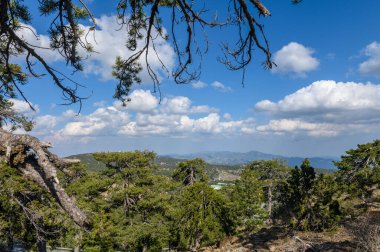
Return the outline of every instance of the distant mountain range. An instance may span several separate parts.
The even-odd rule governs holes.
[[[160,175],[171,176],[178,163],[186,159],[201,158],[207,162],[206,173],[209,175],[210,181],[215,182],[222,181],[224,182],[229,181],[233,181],[239,178],[240,172],[244,164],[248,163],[255,160],[265,160],[280,159],[285,161],[290,167],[294,167],[296,165],[300,165],[304,159],[300,157],[286,157],[278,155],[267,154],[255,151],[244,153],[224,151],[216,151],[202,152],[183,155],[159,155],[155,160],[155,162],[158,166],[156,173]],[[86,153],[84,154],[79,154],[68,157],[69,158],[74,158],[79,159],[84,163],[88,165],[88,170],[92,172],[97,172],[107,169],[104,163],[95,160],[92,153]],[[310,158],[311,164],[315,168],[317,173],[331,173],[334,168],[332,161],[335,159],[321,158]]]
[[[243,153],[242,152],[220,151],[206,151],[202,152],[180,155],[176,154],[170,154],[166,156],[178,159],[187,159],[200,158],[204,159],[208,163],[212,164],[225,165],[240,165],[245,164],[252,161],[259,160],[267,160],[278,159],[283,160],[289,165],[287,166],[293,167],[297,165],[300,166],[305,158],[303,157],[289,157],[264,153],[257,151],[251,151]],[[312,157],[307,159],[309,159],[313,167],[316,168],[335,169],[333,162],[339,159],[335,158],[330,158]]]
[[[166,166],[174,168],[179,161],[187,159],[201,158],[211,165],[218,166],[218,170],[222,166],[232,166],[223,168],[224,169],[230,169],[234,170],[240,167],[244,164],[257,160],[270,160],[277,159],[284,160],[288,166],[293,167],[297,165],[300,166],[305,158],[303,157],[289,157],[264,153],[256,151],[251,151],[243,153],[242,152],[220,151],[206,151],[204,152],[200,152],[180,155],[180,154],[159,155],[156,160],[157,164],[164,164]],[[89,164],[92,170],[96,171],[105,169],[105,165],[93,158],[92,153],[88,153],[86,154],[81,154],[70,156],[70,158],[79,158],[83,162]],[[336,169],[332,162],[339,159],[335,158],[310,157],[309,159],[313,168],[328,169]]]

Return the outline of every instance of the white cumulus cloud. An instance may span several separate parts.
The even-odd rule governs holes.
[[[43,116],[39,116],[34,119],[35,124],[33,128],[33,132],[38,135],[41,135],[49,133],[53,133],[55,128],[59,121],[60,120],[59,117],[51,115],[41,115]]]
[[[135,90],[129,95],[130,101],[125,103],[125,109],[132,112],[150,112],[154,110],[158,105],[159,103],[159,99],[150,92],[149,90],[148,90],[139,89]],[[115,101],[117,102],[114,102],[114,106],[118,107],[120,109],[124,107],[120,101]],[[100,106],[104,106],[104,104],[100,104]]]
[[[129,122],[129,113],[124,109],[119,109],[113,106],[109,106],[96,109],[94,112],[88,115],[80,115],[69,119],[66,123],[62,129],[58,130],[56,136],[64,138],[64,137],[81,136],[92,136],[111,135],[115,135],[120,125],[125,124]]]
[[[211,83],[212,84],[209,84],[217,90],[221,92],[231,92],[233,91],[231,87],[227,86],[224,84],[218,81],[215,81]]]
[[[109,80],[113,78],[112,73],[112,68],[118,55],[125,60],[134,53],[128,50],[125,45],[128,37],[126,30],[120,30],[120,26],[115,15],[111,16],[104,15],[96,19],[97,27],[94,34],[90,33],[86,38],[87,32],[83,32],[82,41],[90,43],[95,52],[88,54],[85,49],[79,46],[78,50],[83,59],[84,73],[97,75],[104,80]],[[17,31],[22,38],[30,44],[36,46],[35,50],[39,54],[48,62],[51,63],[62,60],[63,58],[58,51],[50,49],[50,40],[49,36],[42,34],[38,34],[35,28],[29,25],[22,24],[23,28]],[[157,73],[159,78],[168,74],[162,68],[161,62],[165,64],[166,68],[170,71],[174,64],[175,60],[174,58],[175,54],[174,50],[168,42],[158,36],[155,42],[155,48],[157,53],[154,52],[152,44],[149,48],[148,59],[151,68]],[[144,68],[145,64],[142,64],[143,68],[141,75],[142,80],[145,84],[152,82],[147,70]],[[143,47],[144,40],[140,40],[137,46],[137,51]],[[80,25],[83,30],[87,31],[91,28],[88,26]]]
[[[56,61],[62,60],[62,56],[56,51],[50,49],[50,40],[49,36],[41,34],[38,34],[37,30],[33,27],[29,25],[25,24],[21,24],[22,28],[22,29],[17,30],[17,32],[16,32],[23,40],[27,41],[30,45],[34,46],[34,50],[46,61],[50,63],[52,63]]]
[[[168,99],[164,99],[162,103],[162,109],[166,112],[172,114],[170,113],[177,114],[186,114],[189,112],[191,104],[191,100],[187,97],[181,96],[177,96],[179,97],[176,97]]]
[[[216,108],[210,107],[206,105],[201,105],[199,106],[193,106],[190,111],[190,113],[196,114],[209,113],[214,113],[220,111]]]
[[[107,80],[112,79],[112,67],[115,62],[116,57],[119,56],[124,59],[126,59],[134,53],[134,52],[128,50],[125,45],[128,35],[125,30],[120,30],[120,24],[118,24],[116,16],[106,16],[104,15],[97,19],[96,20],[98,29],[95,32],[94,36],[88,36],[87,41],[92,45],[95,52],[91,54],[84,64],[84,72],[99,75],[102,79]],[[157,54],[154,52],[152,44],[149,48],[148,60],[152,69],[158,73],[167,74],[162,72],[161,60],[170,71],[174,64],[174,57],[175,55],[174,50],[168,42],[158,36],[155,42],[155,47]],[[152,82],[147,71],[143,69],[142,78],[143,82]],[[144,40],[138,41],[137,50],[142,48]],[[87,30],[91,27],[81,26],[86,30]],[[86,54],[85,53],[82,49],[82,54]],[[146,64],[142,64],[143,68]]]
[[[12,107],[16,112],[27,116],[32,116],[38,113],[39,111],[39,106],[31,103],[32,104],[29,104],[25,101],[11,98],[11,99],[8,100],[13,104]],[[35,111],[34,112],[30,106],[31,105],[32,105]]]
[[[273,102],[268,100],[259,101],[255,106],[256,110],[268,112],[276,116],[295,117],[301,116],[305,117],[314,118],[318,120],[333,121],[341,121],[368,120],[376,118],[380,118],[380,99],[377,98],[380,96],[380,86],[373,84],[367,84],[351,82],[337,82],[331,80],[319,81],[315,82],[310,85],[300,89],[296,92],[286,96],[281,100],[277,102]]]
[[[314,50],[303,45],[295,42],[291,42],[283,47],[278,51],[274,54],[273,61],[278,65],[271,70],[275,73],[289,73],[294,74],[297,76],[304,76],[308,72],[316,69],[319,65],[319,60],[313,56]]]
[[[115,102],[112,106],[106,106],[106,104],[102,104],[91,113],[86,115],[73,115],[71,110],[64,112],[60,117],[53,139],[58,140],[71,140],[75,139],[88,142],[93,138],[112,136],[129,137],[140,136],[138,137],[151,136],[184,137],[192,137],[196,134],[250,134],[254,133],[255,121],[251,118],[240,120],[232,120],[231,116],[220,116],[217,109],[204,105],[193,105],[191,100],[187,97],[183,96],[165,97],[159,105],[158,99],[148,91],[144,90],[136,90],[131,93],[132,100],[124,107],[119,102]]]
[[[271,120],[267,125],[261,125],[256,128],[258,132],[271,133],[282,135],[288,133],[304,133],[310,136],[317,136],[315,137],[324,136],[336,136],[338,133],[338,126],[333,124],[319,123],[313,123],[297,119],[281,119],[279,120]]]
[[[366,61],[362,62],[359,66],[359,71],[361,74],[374,76],[375,77],[380,78],[380,43],[376,42],[370,43],[372,44],[367,45],[365,49],[364,48],[364,53],[368,58]]]
[[[207,87],[209,85],[206,83],[201,81],[197,81],[191,84],[193,88],[198,89],[202,89]]]
[[[380,101],[378,98],[380,95],[380,85],[349,82],[339,82],[331,81],[318,81],[295,92],[286,96],[278,102],[267,100],[260,101],[255,106],[255,110],[265,112],[269,117],[275,118],[267,124],[256,127],[260,131],[283,132],[309,132],[306,134],[318,136],[323,135],[328,136],[332,136],[348,130],[362,130],[366,127],[369,129],[380,125]]]

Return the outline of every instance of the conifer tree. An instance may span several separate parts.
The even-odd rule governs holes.
[[[176,199],[176,215],[175,228],[173,236],[178,238],[174,243],[177,247],[185,249],[196,250],[202,246],[211,244],[216,242],[231,232],[232,222],[229,215],[228,208],[226,207],[227,199],[220,193],[212,188],[208,184],[208,179],[205,173],[205,169],[206,163],[201,159],[194,159],[178,163],[172,178],[179,182],[179,190]]]
[[[45,191],[35,182],[25,179],[20,172],[5,165],[0,163],[0,243],[8,244],[9,250],[12,250],[12,246],[19,242],[26,248],[41,252],[46,251],[46,245],[54,246],[59,245],[60,239],[67,231],[68,228],[74,224],[69,217],[50,195]]]
[[[348,192],[354,196],[362,196],[363,199],[370,197],[375,189],[379,188],[380,180],[380,139],[369,143],[357,145],[357,148],[346,151],[346,155],[342,156],[340,161],[334,163],[339,170],[339,177],[341,184]]]
[[[89,173],[72,183],[67,189],[75,195],[80,206],[90,212],[93,220],[93,225],[89,231],[84,233],[82,239],[77,243],[87,251],[113,251],[117,250],[128,251],[159,251],[169,246],[171,234],[170,227],[173,211],[171,202],[174,186],[170,179],[166,177],[155,175],[156,166],[153,161],[156,155],[151,152],[137,152],[94,153],[95,159],[105,164],[107,169],[97,173]]]
[[[234,215],[236,224],[235,225],[249,231],[256,230],[262,226],[268,217],[268,213],[265,207],[264,185],[265,185],[264,181],[259,179],[261,173],[258,170],[252,169],[248,164],[241,173],[240,179],[236,181],[234,186],[229,194],[232,202],[232,206],[231,210]]]
[[[314,230],[319,231],[330,228],[336,225],[344,214],[344,212],[339,201],[340,195],[337,184],[334,177],[330,175],[322,175],[317,176],[314,169],[310,164],[309,160],[306,158],[299,169],[296,165],[295,169],[291,170],[290,176],[287,180],[281,187],[281,193],[279,196],[279,200],[281,203],[278,213],[288,223],[295,229],[304,230]]]
[[[273,205],[277,195],[275,195],[278,191],[278,186],[286,177],[288,173],[288,168],[282,164],[280,160],[257,160],[259,161],[254,161],[246,165],[245,168],[257,172],[257,177],[263,184],[265,192],[265,199],[269,216],[272,217]]]
[[[205,172],[206,165],[205,161],[199,158],[194,159],[181,162],[177,165],[175,170],[172,176],[175,181],[179,181],[180,182],[184,185],[186,186],[191,185],[198,181],[206,181],[208,180],[207,176]]]

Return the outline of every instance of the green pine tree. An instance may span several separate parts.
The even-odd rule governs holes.
[[[380,140],[376,140],[372,142],[364,144],[359,144],[356,149],[351,149],[346,151],[346,155],[341,157],[341,161],[335,163],[339,170],[339,179],[343,188],[348,192],[354,196],[360,196],[364,199],[372,196],[373,191],[379,187],[380,183]]]
[[[300,168],[296,167],[291,171],[290,176],[285,183],[282,184],[280,191],[279,200],[281,204],[277,214],[279,216],[294,228],[300,230],[312,230],[319,231],[334,227],[340,220],[344,213],[339,201],[340,197],[340,191],[333,175],[322,175],[317,176],[313,167],[311,167],[309,160],[305,159]]]

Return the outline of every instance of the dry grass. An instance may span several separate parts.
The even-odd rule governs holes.
[[[358,245],[358,249],[361,251],[374,252],[380,252],[380,211],[375,211],[369,213],[366,215],[359,218],[353,223],[346,226],[354,238]]]

